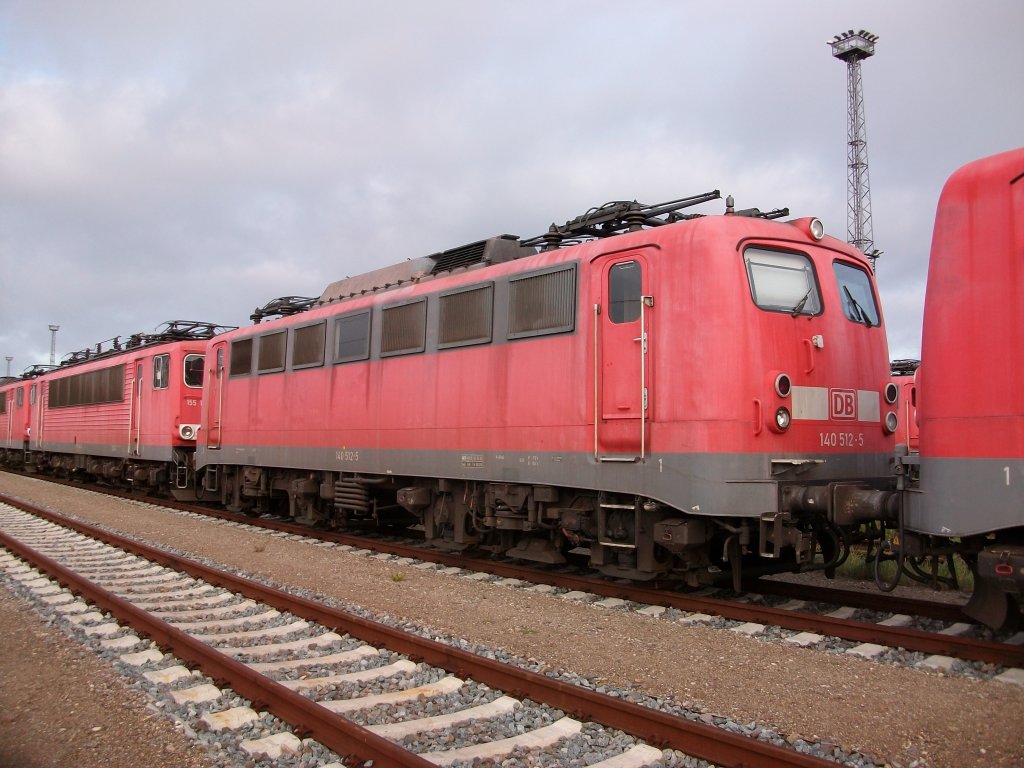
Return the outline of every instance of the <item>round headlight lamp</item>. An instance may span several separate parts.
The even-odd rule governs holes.
[[[775,412],[774,418],[775,422],[775,426],[778,431],[783,432],[789,428],[791,421],[791,415],[789,410],[785,407],[779,407]]]
[[[884,427],[886,432],[890,434],[896,432],[898,425],[898,418],[896,413],[891,411],[886,414],[884,421]]]

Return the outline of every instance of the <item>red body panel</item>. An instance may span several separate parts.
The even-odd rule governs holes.
[[[949,178],[938,205],[928,277],[922,346],[921,419],[921,456],[1024,459],[1024,319],[1024,149],[1018,149],[969,164]]]
[[[889,378],[885,334],[883,326],[852,322],[840,308],[843,300],[832,274],[834,260],[865,269],[862,255],[831,237],[817,243],[799,227],[757,218],[711,217],[566,248],[358,298],[218,337],[208,353],[205,425],[219,455],[200,452],[199,465],[229,461],[255,446],[333,448],[339,457],[360,449],[556,452],[597,455],[692,452],[773,456],[890,453],[894,439],[882,429],[880,391]],[[218,379],[213,348],[233,339],[251,337],[380,304],[387,304],[573,261],[579,273],[574,331],[360,362],[331,364],[330,349],[324,366]],[[762,310],[752,300],[742,250],[749,244],[810,254],[821,286],[823,310],[814,315]],[[603,293],[609,266],[626,261],[643,266],[643,295],[652,297],[638,319],[609,328],[609,300]],[[793,411],[793,425],[783,434],[771,429],[776,409],[782,405]],[[795,392],[780,397],[773,388],[778,373],[790,376]],[[849,414],[829,409],[832,396],[848,398]],[[641,357],[641,339],[646,337],[648,355]]]

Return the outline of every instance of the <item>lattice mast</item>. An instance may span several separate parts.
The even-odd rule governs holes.
[[[852,29],[835,36],[829,43],[834,57],[847,63],[848,135],[848,242],[858,248],[867,255],[873,267],[876,259],[881,253],[875,249],[873,240],[864,99],[861,72],[861,61],[873,55],[878,36],[862,30],[855,33]]]

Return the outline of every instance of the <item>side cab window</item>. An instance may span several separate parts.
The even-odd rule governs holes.
[[[169,385],[169,378],[170,356],[169,354],[156,355],[153,359],[153,389],[166,389]]]

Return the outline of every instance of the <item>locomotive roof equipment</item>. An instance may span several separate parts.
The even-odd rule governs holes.
[[[74,365],[99,358],[119,354],[126,351],[146,346],[177,341],[206,340],[218,334],[237,329],[237,326],[224,326],[203,321],[173,320],[159,325],[152,333],[137,333],[130,335],[123,344],[120,336],[99,342],[92,347],[66,354],[61,360],[60,367]]]

